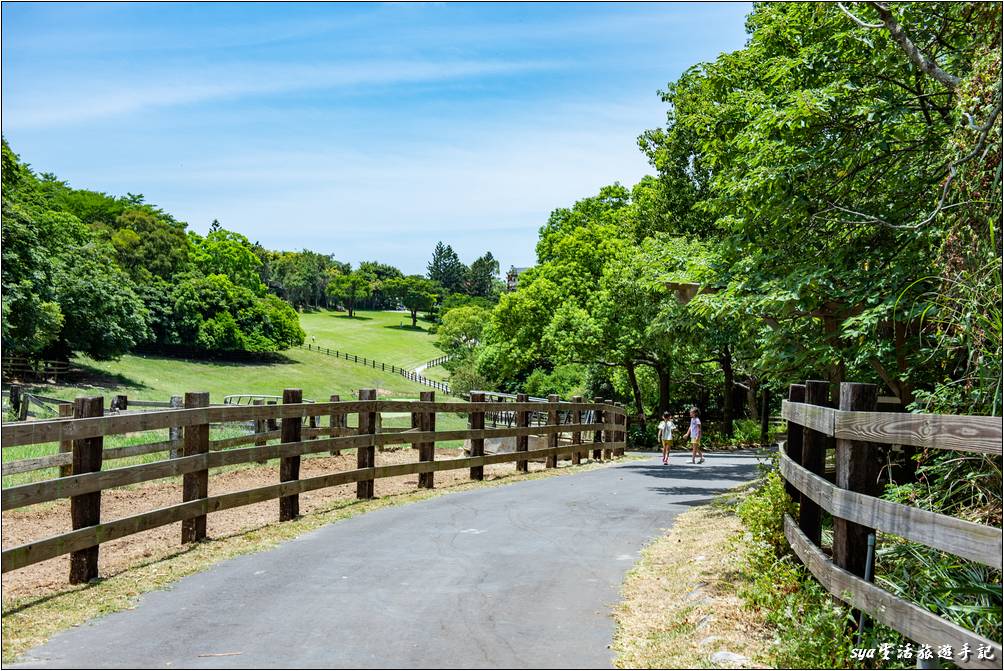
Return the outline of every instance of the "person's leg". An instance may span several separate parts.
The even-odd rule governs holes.
[[[692,463],[696,463],[697,453],[697,443],[695,440],[691,440]]]
[[[668,459],[668,453],[669,443],[665,440],[661,440],[662,448],[662,455],[663,463],[666,463]]]
[[[697,440],[696,447],[699,459],[699,463],[704,463],[704,455],[703,451],[701,447],[701,443],[700,439]]]

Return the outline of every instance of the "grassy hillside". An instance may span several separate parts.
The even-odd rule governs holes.
[[[281,394],[285,387],[301,388],[306,399],[327,400],[332,393],[355,399],[360,388],[377,388],[379,398],[414,399],[427,387],[409,381],[399,375],[298,348],[281,353],[274,362],[238,362],[180,358],[150,355],[127,355],[116,361],[97,361],[83,356],[73,362],[85,370],[85,376],[68,384],[28,386],[28,390],[44,395],[67,399],[86,394],[125,394],[134,399],[165,400],[188,391],[210,391],[212,402],[220,402],[227,394]],[[414,367],[442,354],[433,344],[434,338],[423,324],[413,330],[407,314],[392,312],[360,312],[350,320],[345,313],[324,310],[303,314],[300,318],[309,342],[399,366]]]
[[[79,357],[74,363],[85,370],[80,379],[55,385],[25,385],[27,390],[46,396],[69,400],[79,396],[126,394],[130,399],[167,401],[172,395],[182,395],[187,391],[209,391],[211,403],[221,403],[227,394],[259,394],[280,395],[284,388],[302,388],[305,400],[326,401],[333,394],[338,394],[345,400],[356,398],[360,388],[376,388],[380,399],[417,399],[420,392],[429,388],[409,381],[402,376],[297,348],[286,352],[273,363],[226,362],[186,359],[159,356],[127,355],[117,361],[101,362]],[[57,445],[49,444],[4,449],[2,456],[4,462],[47,455],[57,451]],[[106,447],[117,447],[167,439],[167,431],[154,431],[106,438]],[[3,477],[3,487],[56,476],[55,468]],[[440,429],[466,428],[466,418],[445,412],[436,419]],[[384,427],[403,427],[411,425],[409,413],[386,413],[383,422]],[[212,439],[242,435],[247,429],[229,425],[213,428]],[[107,463],[106,469],[164,458],[161,454],[136,457]],[[442,447],[457,447],[459,441],[441,443]],[[355,425],[354,415],[349,421]]]
[[[428,332],[429,323],[419,320],[417,327],[413,328],[408,313],[383,311],[357,311],[351,320],[345,312],[320,310],[302,314],[300,318],[301,325],[307,336],[306,342],[370,358],[384,363],[411,368],[443,355],[434,345],[435,336]]]

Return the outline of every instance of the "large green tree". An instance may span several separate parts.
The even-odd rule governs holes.
[[[439,284],[447,294],[462,291],[467,269],[457,254],[450,245],[445,245],[440,240],[434,249],[432,258],[427,267],[427,275],[430,280]]]
[[[432,309],[443,290],[437,283],[419,275],[412,275],[401,278],[390,279],[384,285],[385,290],[408,309],[411,316],[413,328],[417,327],[417,320],[418,312]]]
[[[350,318],[354,317],[356,306],[358,302],[368,297],[372,291],[371,280],[364,274],[357,270],[346,274],[335,274],[330,278],[327,288],[328,295],[343,303]]]

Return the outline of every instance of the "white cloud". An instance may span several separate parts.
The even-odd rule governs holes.
[[[202,68],[193,72],[145,71],[141,77],[125,74],[114,77],[104,76],[102,81],[70,81],[22,92],[20,83],[11,83],[4,93],[5,127],[21,129],[65,125],[148,111],[158,108],[288,92],[449,81],[473,77],[498,76],[561,68],[561,63],[553,61],[521,61],[466,60],[462,61],[392,61],[318,65],[259,63]]]

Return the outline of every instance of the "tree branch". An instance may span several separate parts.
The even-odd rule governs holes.
[[[873,24],[865,22],[857,17],[846,8],[842,2],[837,2],[837,5],[841,10],[847,16],[858,25],[865,28],[873,29],[882,28],[884,24]]]
[[[957,90],[961,80],[957,77],[943,70],[933,61],[925,56],[913,43],[902,28],[896,21],[887,5],[880,2],[870,2],[869,4],[877,11],[884,25],[889,32],[891,37],[900,47],[918,68],[938,81],[951,91]]]

